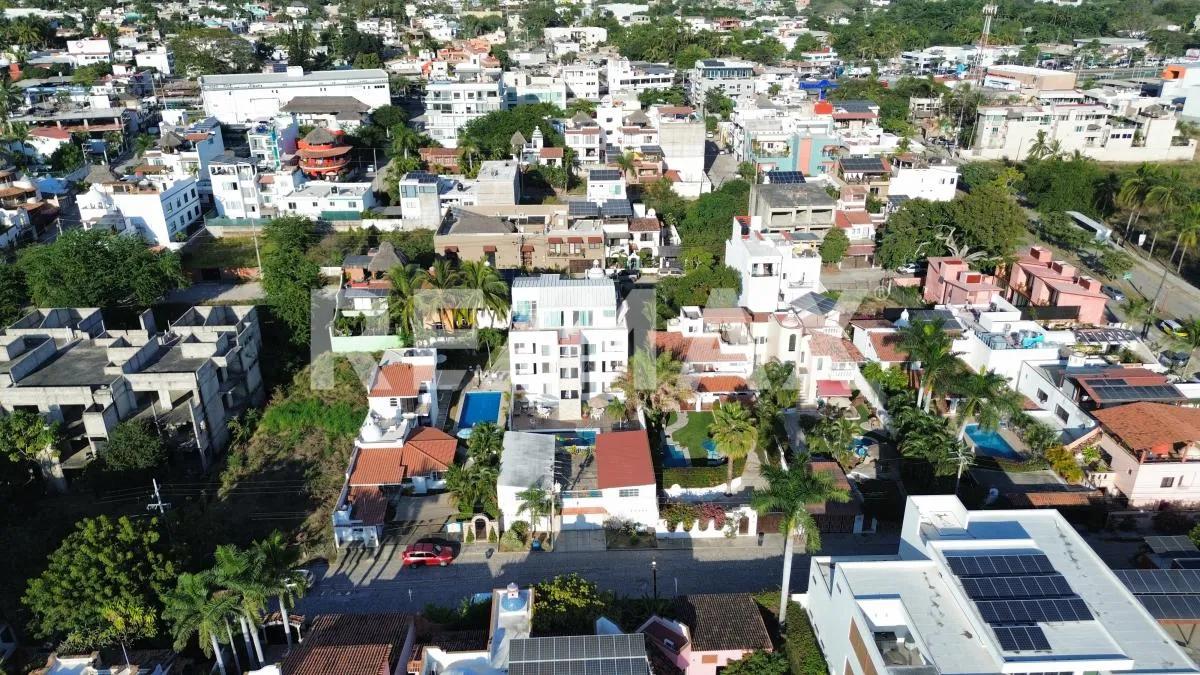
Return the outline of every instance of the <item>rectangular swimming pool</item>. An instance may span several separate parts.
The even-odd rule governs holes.
[[[1025,458],[1009,444],[997,431],[982,429],[976,424],[970,424],[965,429],[966,435],[974,441],[977,454],[981,454],[995,458],[1016,461],[1020,461]]]
[[[502,393],[498,391],[472,391],[464,394],[460,411],[459,424],[460,433],[471,428],[478,423],[485,422],[498,423]]]

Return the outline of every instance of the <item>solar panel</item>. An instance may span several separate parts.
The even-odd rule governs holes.
[[[628,200],[607,200],[600,205],[600,212],[603,217],[628,217],[633,215],[632,206]]]
[[[783,171],[775,170],[765,173],[765,182],[772,184],[798,184],[805,183],[806,181],[803,173],[798,171]]]
[[[1196,552],[1200,551],[1188,536],[1146,536],[1144,540],[1154,553]]]
[[[592,169],[589,173],[589,180],[613,181],[621,179],[621,171],[613,169]]]
[[[1193,621],[1200,621],[1200,595],[1140,595],[1136,597],[1156,620]]]
[[[963,556],[947,556],[947,562],[953,573],[960,577],[1040,575],[1055,574],[1055,570],[1045,555],[1039,554],[1026,554]]]
[[[1189,570],[1196,569],[1200,569],[1200,558],[1177,558],[1172,561],[1173,568],[1178,569],[1185,569]]]
[[[1140,595],[1145,594],[1200,594],[1200,569],[1121,569],[1113,571],[1132,593]]]
[[[601,214],[600,206],[592,202],[584,200],[573,200],[568,202],[568,215],[579,217],[597,217]]]
[[[994,630],[1003,651],[1026,651],[1049,650],[1050,645],[1042,629],[1037,626],[996,626]]]
[[[873,111],[877,106],[874,102],[867,100],[842,100],[834,103],[835,107],[850,113],[868,113]]]
[[[639,634],[603,635],[516,639],[509,644],[509,675],[649,675],[650,671],[646,655],[644,635]]]
[[[856,172],[874,172],[883,173],[887,171],[882,162],[878,157],[846,157],[838,160],[840,165],[844,171]]]
[[[1024,599],[1020,600],[993,600],[977,601],[976,604],[984,621],[990,624],[1023,624],[1048,622],[1081,621],[1091,620],[1093,616],[1083,600],[1077,597],[1063,598]]]
[[[1069,584],[1061,574],[1000,577],[969,577],[961,580],[968,596],[974,600],[1066,597],[1075,595]]]

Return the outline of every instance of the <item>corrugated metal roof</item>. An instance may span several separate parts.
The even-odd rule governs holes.
[[[536,277],[524,277],[514,280],[513,285],[514,294],[518,291],[528,289],[537,289],[539,307],[611,307],[617,304],[615,283],[609,279],[566,279],[557,274],[544,274]]]

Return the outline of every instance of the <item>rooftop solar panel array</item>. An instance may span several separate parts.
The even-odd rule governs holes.
[[[1074,593],[1065,578],[1059,574],[1045,575],[985,577],[970,577],[961,579],[968,596],[973,600],[1060,597],[1070,596]]]
[[[1183,621],[1190,622],[1200,620],[1200,595],[1193,594],[1181,595],[1139,595],[1138,598],[1153,617],[1160,621]]]
[[[842,100],[834,103],[835,107],[844,111],[854,113],[866,113],[873,112],[876,104],[868,100]]]
[[[609,169],[599,168],[597,169],[593,169],[588,173],[589,180],[599,180],[606,181],[619,180],[622,175],[621,171],[614,169]]]
[[[1173,400],[1185,398],[1179,390],[1173,385],[1136,385],[1096,386],[1095,382],[1089,382],[1097,397],[1107,402],[1154,400]]]
[[[632,204],[627,200],[607,200],[600,205],[601,215],[605,217],[629,217],[633,216]]]
[[[877,172],[881,173],[889,171],[878,157],[846,157],[838,160],[840,165],[844,171],[855,172]]]
[[[1200,594],[1200,569],[1119,569],[1113,571],[1132,593],[1139,595],[1146,594]]]
[[[593,217],[598,217],[600,214],[600,207],[596,203],[584,200],[573,200],[568,202],[568,216]]]
[[[1049,650],[1050,646],[1045,634],[1039,626],[998,626],[994,628],[1002,650],[1011,651]]]
[[[1185,536],[1147,536],[1144,540],[1154,553],[1170,553],[1193,552],[1200,551],[1189,537]]]
[[[509,647],[509,675],[649,675],[649,670],[645,647],[645,637],[640,634],[625,634],[534,638],[513,640]]]
[[[765,182],[773,184],[796,184],[805,183],[806,181],[803,173],[798,171],[780,171],[776,170],[765,173]]]
[[[960,577],[1055,574],[1055,570],[1045,554],[1032,554],[984,555],[974,556],[947,556],[947,562],[953,573]]]
[[[1092,620],[1093,616],[1083,600],[1077,597],[1007,600],[983,600],[975,602],[985,622],[995,625],[1038,623],[1047,622],[1084,621]]]

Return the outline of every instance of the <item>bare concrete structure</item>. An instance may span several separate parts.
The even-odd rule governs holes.
[[[104,446],[112,429],[125,420],[142,419],[154,425],[174,451],[194,456],[204,470],[229,441],[228,422],[251,405],[261,404],[264,394],[259,362],[261,339],[256,309],[252,306],[192,307],[164,331],[158,331],[151,311],[142,313],[138,330],[107,330],[100,309],[35,309],[0,334],[0,414],[20,410],[36,412],[61,425],[65,436],[60,447],[43,461],[43,472],[61,488],[65,487],[64,469],[82,469]]]

